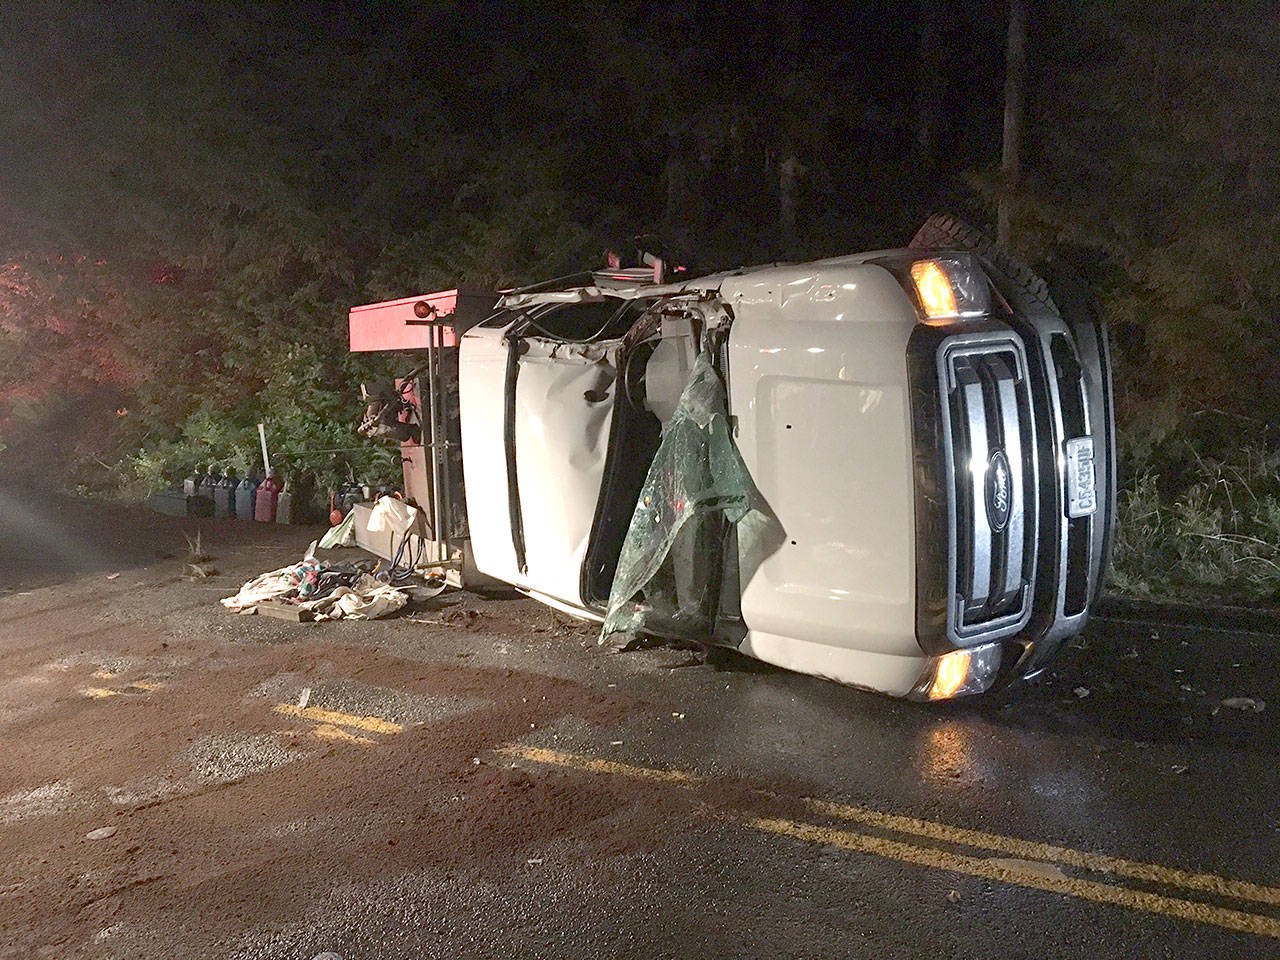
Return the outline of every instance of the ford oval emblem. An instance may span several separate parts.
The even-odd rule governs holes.
[[[1007,457],[1003,450],[996,450],[990,455],[986,472],[985,493],[987,515],[991,529],[997,533],[1004,531],[1009,521],[1011,509],[1011,468]]]

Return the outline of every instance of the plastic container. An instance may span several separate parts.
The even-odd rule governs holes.
[[[235,496],[235,514],[238,519],[245,520],[253,520],[255,511],[255,495],[259,484],[247,475],[236,487]]]
[[[344,515],[348,514],[354,504],[365,502],[364,488],[360,484],[351,483],[342,487],[338,494],[338,507]]]
[[[197,491],[198,495],[211,501],[211,503],[214,499],[214,492],[222,478],[217,472],[217,468],[216,464],[210,464],[208,471],[201,480]]]
[[[146,506],[158,512],[169,516],[180,517],[188,515],[188,498],[183,489],[176,489],[159,491],[149,496],[145,502]]]
[[[269,470],[266,478],[258,488],[255,499],[254,519],[259,522],[272,523],[275,519],[280,486],[276,479],[274,470]]]
[[[235,516],[235,495],[237,483],[232,471],[228,469],[227,475],[221,478],[214,490],[215,517],[224,519]]]
[[[279,524],[290,524],[292,521],[292,495],[289,490],[287,481],[286,480],[278,495],[275,516],[275,522]]]

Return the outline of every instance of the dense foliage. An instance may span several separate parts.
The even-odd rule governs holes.
[[[996,196],[1005,5],[997,0],[790,4],[752,8],[711,0],[668,3],[425,4],[357,8],[328,4],[11,2],[0,40],[0,435],[6,472],[52,468],[90,489],[144,489],[214,460],[242,472],[257,467],[256,423],[266,422],[277,458],[295,479],[320,491],[353,474],[369,481],[395,472],[391,455],[355,436],[358,380],[396,370],[388,359],[347,354],[344,326],[349,305],[462,283],[497,286],[567,274],[597,263],[606,243],[653,232],[695,267],[821,255],[902,242],[929,211],[946,207],[988,221]],[[1128,590],[1187,593],[1196,581],[1224,594],[1274,598],[1280,582],[1272,457],[1280,411],[1275,243],[1280,180],[1274,65],[1280,44],[1265,4],[1246,0],[1226,16],[1200,3],[1085,2],[1032,4],[1023,181],[1015,191],[1015,244],[1028,259],[1057,254],[1084,269],[1116,334],[1127,493],[1118,582]]]

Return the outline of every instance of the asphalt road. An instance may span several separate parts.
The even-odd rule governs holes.
[[[931,706],[903,703],[749,663],[665,648],[618,653],[597,646],[593,632],[523,599],[449,593],[394,621],[305,625],[228,614],[215,602],[246,578],[299,556],[313,530],[203,522],[216,575],[183,580],[186,521],[0,493],[0,958],[344,957],[1028,957],[1280,957],[1280,684],[1276,677],[1277,636],[1099,621],[1041,682],[1000,699]]]

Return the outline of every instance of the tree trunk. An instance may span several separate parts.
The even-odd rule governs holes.
[[[1011,217],[1012,195],[1017,186],[1020,175],[1019,143],[1022,123],[1026,57],[1026,13],[1024,0],[1010,0],[1006,59],[1003,143],[1001,168],[1002,182],[998,211],[998,239],[1001,244],[1008,245],[1011,239]]]
[[[919,0],[919,38],[917,52],[917,75],[915,109],[915,132],[913,140],[913,152],[917,163],[927,168],[933,166],[938,158],[941,121],[945,115],[945,103],[948,84],[946,70],[948,59],[943,30],[946,18],[943,0]]]
[[[779,166],[779,228],[786,237],[794,236],[797,216],[798,182],[806,169],[793,153],[789,153]]]

